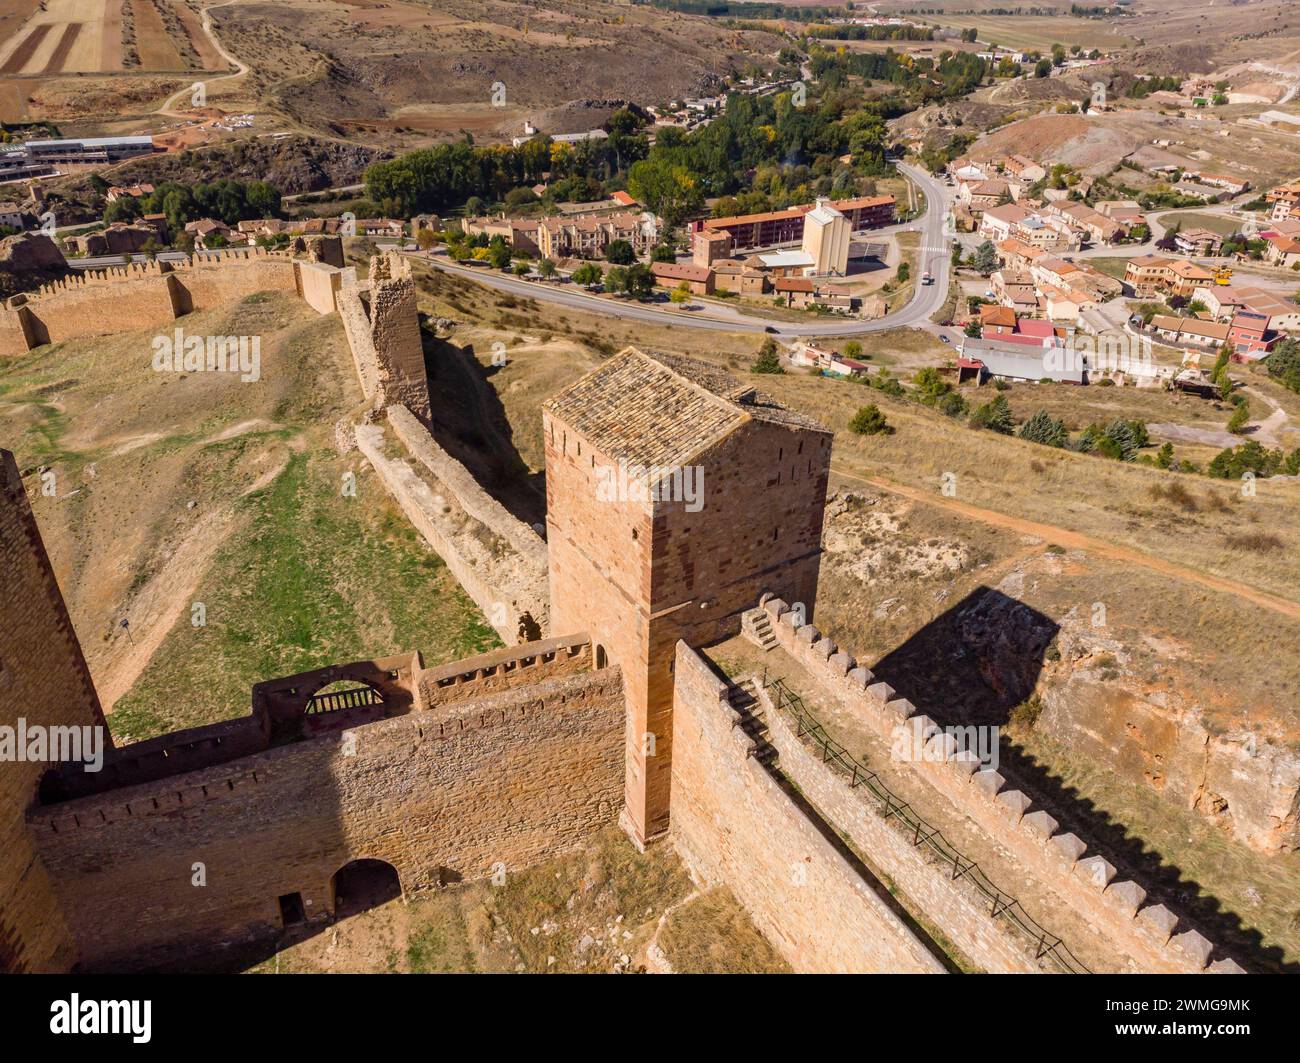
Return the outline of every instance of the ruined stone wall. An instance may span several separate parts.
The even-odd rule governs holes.
[[[679,642],[676,656],[674,702],[673,810],[670,837],[698,881],[707,885],[727,884],[765,936],[797,972],[942,973],[942,965],[820,830],[817,825],[753,756],[754,744],[739,727],[739,717],[726,700],[726,688],[697,653]]]
[[[508,873],[578,845],[616,816],[622,793],[622,693],[616,669],[554,677],[477,700],[459,701],[294,743],[208,769],[38,809],[29,818],[31,833],[54,879],[87,968],[114,970],[156,965],[276,932],[282,924],[278,898],[300,891],[309,919],[324,919],[333,907],[331,878],[344,863],[363,858],[386,860],[396,868],[406,891],[488,876],[501,863]],[[196,864],[201,865],[207,884],[195,886]]]
[[[0,725],[16,728],[21,717],[29,726],[104,726],[102,711],[59,588],[43,546],[13,455],[0,449]],[[37,797],[40,778],[52,764],[37,762],[7,761],[0,763],[0,939],[0,971],[57,971],[69,969],[76,957],[72,939],[46,870],[33,849],[24,816]],[[105,911],[89,901],[92,917]],[[102,729],[106,747],[109,741],[106,728]],[[620,761],[618,777],[621,792],[622,768]]]
[[[394,444],[383,423],[356,425],[356,444],[413,525],[446,563],[450,571],[507,644],[528,642],[550,627],[545,581],[538,578],[536,567],[454,502],[454,495],[440,496],[405,460],[388,456]]]
[[[414,285],[409,262],[396,254],[388,253],[371,258],[369,278],[359,282],[354,269],[345,270],[336,302],[366,398],[377,411],[395,403],[406,406],[420,421],[429,424],[431,412]]]
[[[0,312],[0,356],[20,354],[35,346],[90,336],[105,335],[167,325],[186,313],[213,308],[259,291],[296,291],[293,260],[257,249],[193,258],[187,263],[151,262],[74,275],[54,282],[33,293],[14,297]]]
[[[668,827],[671,782],[673,681],[672,664],[677,640],[700,646],[738,633],[741,615],[766,587],[781,586],[785,592],[811,604],[815,597],[831,435],[757,421],[745,423],[698,458],[701,490],[698,503],[607,498],[601,490],[602,472],[618,464],[548,410],[543,412],[547,478],[547,511],[552,623],[556,630],[587,630],[596,646],[623,670],[628,701],[627,826],[640,843],[659,835]]]
[[[1058,832],[1059,822],[1043,809],[1035,809],[1030,795],[1006,788],[1005,778],[995,770],[980,769],[976,753],[961,749],[954,736],[944,734],[909,702],[809,624],[796,627],[794,612],[778,597],[763,603],[780,646],[803,665],[829,696],[893,747],[900,740],[895,728],[905,724],[907,734],[920,736],[908,765],[1008,852],[1029,874],[1050,885],[1056,894],[1130,956],[1143,972],[1156,973],[1242,970],[1234,961],[1221,957],[1211,964],[1214,944],[1162,904],[1146,904],[1147,891],[1137,883],[1120,877],[1117,867],[1073,833]]]
[[[467,514],[484,525],[489,531],[507,542],[538,580],[539,586],[544,587],[547,577],[547,554],[545,542],[535,530],[514,516],[498,501],[483,489],[468,469],[444,450],[433,438],[426,427],[403,405],[390,405],[385,412],[395,435],[411,455],[433,474]]]
[[[337,295],[343,279],[343,271],[325,263],[299,260],[294,263],[297,294],[318,313],[324,315],[334,312],[337,308]]]

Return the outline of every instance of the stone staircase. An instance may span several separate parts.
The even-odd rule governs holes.
[[[778,647],[778,640],[772,629],[770,616],[764,608],[755,608],[742,613],[742,635],[747,639],[765,651],[769,651]]]
[[[755,759],[764,765],[770,767],[774,765],[778,754],[776,749],[768,739],[768,730],[757,694],[756,684],[754,678],[747,678],[736,684],[730,685],[728,689],[728,700],[731,706],[740,715],[740,726],[744,733],[756,743]]]

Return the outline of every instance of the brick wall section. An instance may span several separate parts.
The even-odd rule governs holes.
[[[457,513],[403,460],[387,457],[386,448],[388,437],[383,424],[362,424],[355,427],[355,442],[412,524],[446,563],[450,571],[508,645],[528,641],[530,632],[548,629],[548,608],[545,583],[539,580],[535,566],[503,544],[495,550],[480,524]]]
[[[674,703],[673,813],[670,837],[697,879],[707,885],[726,884],[752,917],[756,925],[797,972],[942,973],[942,965],[834,847],[751,754],[755,745],[738,726],[739,717],[726,701],[726,687],[685,643],[677,644]]]
[[[257,251],[230,251],[218,256],[196,257],[186,264],[144,263],[99,272],[74,275],[14,299],[0,311],[0,356],[21,354],[32,347],[60,341],[165,325],[192,311],[210,309],[260,291],[296,291],[293,259]]]
[[[829,766],[797,735],[793,726],[760,688],[758,695],[768,730],[767,740],[778,750],[780,769],[828,821],[841,831],[870,862],[887,873],[891,881],[923,910],[927,918],[982,970],[992,973],[1034,973],[1059,971],[1050,961],[1035,962],[1032,947],[1000,921],[990,917],[988,899],[966,879],[953,879],[951,866],[936,864],[933,857],[884,820],[861,789],[855,789]]]
[[[830,455],[830,434],[749,420],[701,455],[703,507],[692,514],[681,501],[604,500],[599,495],[600,471],[618,464],[548,410],[543,411],[552,630],[587,630],[595,646],[623,670],[628,700],[628,759],[626,825],[640,844],[662,834],[668,826],[672,750],[673,660],[677,640],[700,646],[738,633],[741,613],[752,605],[764,586],[780,586],[791,599],[813,603],[816,591],[822,519]],[[654,736],[655,756],[646,756],[647,734]]]
[[[590,641],[584,633],[499,649],[422,671],[419,678],[419,700],[424,707],[432,707],[448,702],[477,698],[553,678],[590,671],[593,665]]]
[[[1070,833],[1058,833],[1056,820],[1044,811],[1034,809],[1030,796],[1005,788],[1005,779],[995,771],[979,769],[975,754],[959,749],[954,738],[943,734],[912,705],[809,624],[795,628],[795,615],[782,599],[764,596],[764,605],[781,648],[796,658],[831,696],[894,747],[896,728],[906,720],[909,734],[920,733],[925,745],[910,766],[1011,854],[1027,873],[1044,882],[1085,918],[1101,928],[1148,973],[1166,973],[1225,972],[1242,970],[1235,962],[1224,958],[1210,964],[1214,944],[1163,905],[1145,903],[1146,891],[1135,882],[1120,880],[1115,867],[1101,854],[1090,852],[1086,841]]]
[[[131,969],[183,959],[187,954],[276,932],[281,924],[278,897],[301,891],[310,918],[322,919],[332,908],[331,878],[352,859],[377,858],[395,865],[406,891],[488,876],[498,861],[515,870],[576,846],[616,816],[622,793],[622,692],[617,670],[560,676],[474,701],[456,702],[281,747],[222,766],[40,809],[29,816],[32,835],[51,871],[89,969]],[[195,861],[206,865],[207,886],[191,883]]]
[[[0,449],[0,725],[15,727],[20,716],[30,725],[104,726],[102,711],[60,591],[43,547],[13,455]],[[0,762],[0,943],[1,970],[55,971],[68,969],[75,960],[74,946],[45,869],[35,854],[23,816],[36,798],[39,780],[49,765],[38,763]],[[88,900],[93,915],[104,910]]]

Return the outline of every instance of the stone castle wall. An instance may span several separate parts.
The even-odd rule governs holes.
[[[296,261],[295,266],[295,277],[298,295],[310,306],[320,314],[324,315],[338,310],[337,297],[342,284],[343,270],[323,262]]]
[[[514,549],[509,541],[460,507],[453,492],[439,493],[404,460],[388,456],[393,438],[382,423],[356,425],[355,443],[415,528],[444,561],[452,573],[507,645],[531,641],[550,627],[544,564],[539,572],[536,561]]]
[[[1049,960],[1035,961],[1033,944],[1016,936],[1005,920],[991,916],[989,899],[967,877],[956,878],[950,865],[937,863],[934,857],[882,817],[866,796],[822,760],[760,688],[758,695],[768,730],[767,739],[778,752],[780,769],[824,817],[848,838],[858,852],[867,854],[874,865],[887,871],[891,883],[920,906],[927,918],[982,970],[991,973],[1039,973],[1057,971]]]
[[[296,291],[294,259],[258,248],[234,250],[194,257],[183,263],[153,261],[75,275],[47,284],[36,292],[15,296],[0,311],[0,356],[14,356],[47,343],[166,325],[184,314],[216,307],[260,291]]]
[[[907,723],[907,734],[920,734],[922,745],[909,765],[955,806],[1090,923],[1098,927],[1146,973],[1230,972],[1242,970],[1233,960],[1221,958],[1211,963],[1215,945],[1164,905],[1146,903],[1147,892],[1138,883],[1121,879],[1115,866],[1076,835],[1058,831],[1059,823],[1047,811],[1035,809],[1030,795],[1006,788],[1006,781],[996,770],[980,769],[975,753],[960,749],[954,736],[941,733],[931,720],[837,646],[810,624],[796,625],[796,615],[780,598],[768,598],[763,604],[781,648],[800,662],[832,698],[894,747],[897,726]],[[892,866],[881,866],[892,875]]]
[[[727,689],[696,652],[679,642],[675,668],[672,842],[702,885],[727,884],[765,936],[798,973],[943,973],[943,966],[811,819],[754,756],[755,743],[739,728],[739,716],[727,701]]]
[[[371,257],[368,280],[358,281],[355,269],[343,270],[335,299],[366,398],[377,411],[394,404],[404,405],[420,420],[428,425],[431,412],[414,284],[409,263],[394,253]]]
[[[99,726],[106,746],[109,742],[100,704],[36,525],[13,455],[0,449],[0,725],[17,728],[20,717],[28,726]],[[9,761],[0,764],[0,944],[0,971],[56,971],[68,968],[75,956],[72,936],[60,910],[46,869],[37,856],[23,816],[36,799],[40,780],[49,765],[41,762]],[[92,916],[104,912],[95,901],[88,901]],[[617,778],[621,793],[621,761]]]
[[[30,832],[52,876],[87,968],[119,970],[167,964],[187,956],[277,933],[282,925],[279,897],[300,892],[310,921],[324,919],[333,909],[331,876],[349,860],[382,859],[396,867],[405,891],[486,877],[503,865],[507,873],[573,847],[616,817],[621,802],[623,710],[619,673],[611,670],[556,675],[525,686],[324,734],[202,770],[32,810]],[[195,885],[199,864],[207,884]]]

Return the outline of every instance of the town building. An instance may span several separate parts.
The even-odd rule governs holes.
[[[1179,230],[1174,236],[1175,245],[1180,252],[1190,255],[1205,256],[1214,255],[1218,251],[1222,238],[1219,234],[1201,227],[1192,227],[1187,229]]]
[[[715,284],[714,270],[709,267],[686,263],[653,262],[650,267],[657,285],[669,288],[677,288],[684,284],[687,290],[696,295],[708,295],[713,293]]]
[[[812,258],[811,273],[821,276],[843,276],[847,273],[851,226],[845,215],[831,205],[829,199],[819,198],[814,209],[806,215],[802,243],[802,252]]]
[[[746,215],[706,219],[692,224],[692,234],[702,230],[728,233],[732,239],[733,252],[798,243],[802,241],[806,216],[815,208],[817,204],[806,204],[782,210]],[[851,233],[891,224],[894,219],[896,201],[892,195],[833,201],[830,205],[848,220]]]

